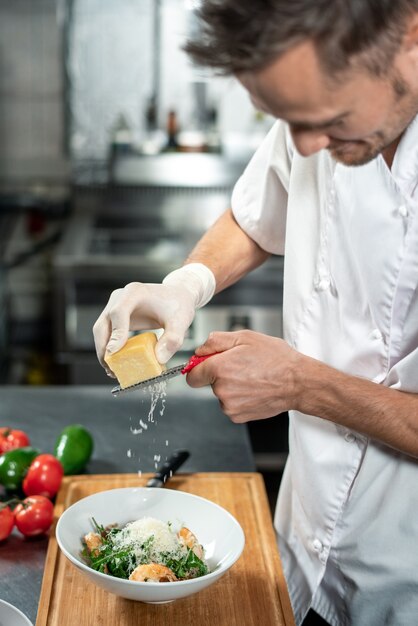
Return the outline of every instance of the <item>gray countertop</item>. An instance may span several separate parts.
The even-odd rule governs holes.
[[[171,453],[180,448],[187,448],[191,455],[180,471],[189,472],[256,471],[246,426],[233,424],[221,411],[217,401],[208,388],[192,390],[181,380],[169,382],[164,410],[161,398],[154,412],[154,421],[149,421],[150,396],[140,390],[114,399],[110,393],[110,387],[0,387],[0,426],[5,425],[24,430],[28,433],[32,445],[44,452],[53,452],[54,442],[65,425],[77,423],[84,425],[93,435],[95,447],[87,473],[153,472]],[[0,598],[16,606],[35,622],[48,538],[25,539],[14,529],[12,536],[0,545]]]

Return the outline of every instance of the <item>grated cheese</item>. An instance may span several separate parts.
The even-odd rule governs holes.
[[[114,546],[120,548],[130,548],[140,560],[144,550],[144,544],[152,538],[149,555],[151,559],[160,562],[158,559],[162,553],[177,554],[184,549],[176,534],[167,523],[161,521],[150,517],[146,517],[127,524],[120,533],[114,537]]]

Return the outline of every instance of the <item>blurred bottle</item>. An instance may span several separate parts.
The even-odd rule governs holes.
[[[39,386],[40,385],[48,385],[58,381],[54,380],[52,359],[50,355],[38,351],[34,351],[29,354],[26,374],[24,382],[29,385]]]
[[[110,179],[112,179],[116,162],[120,157],[132,152],[133,148],[133,136],[131,128],[125,116],[121,113],[117,118],[111,130],[109,150],[108,161],[108,174]]]
[[[111,139],[110,143],[112,156],[123,154],[131,151],[133,143],[133,137],[132,130],[124,114],[121,113],[117,118],[115,123],[112,128],[111,133]]]
[[[151,97],[148,102],[145,114],[145,124],[147,133],[151,133],[157,130],[157,109],[156,104],[155,97]]]
[[[213,106],[208,109],[207,116],[206,146],[206,151],[212,153],[219,153],[222,151],[222,147],[221,138],[218,125],[218,113],[217,108]]]
[[[166,142],[166,135],[164,131],[158,128],[158,117],[155,97],[150,97],[147,104],[145,112],[145,132],[139,149],[142,154],[149,155],[155,155],[160,153],[165,148]]]
[[[179,130],[178,124],[177,115],[175,110],[171,109],[168,114],[166,131],[167,133],[167,140],[166,145],[164,149],[165,152],[175,152],[179,150],[178,136]]]

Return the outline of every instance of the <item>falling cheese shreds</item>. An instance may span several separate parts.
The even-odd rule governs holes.
[[[160,398],[162,403],[162,408],[159,414],[162,416],[164,412],[166,391],[167,384],[164,380],[162,382],[154,384],[148,388],[151,393],[151,404],[148,416],[148,422],[154,422],[154,413]]]

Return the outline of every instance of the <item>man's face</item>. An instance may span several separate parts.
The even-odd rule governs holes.
[[[346,165],[361,165],[371,160],[397,140],[418,111],[417,85],[411,85],[409,79],[411,62],[399,53],[386,77],[374,77],[364,69],[349,69],[336,82],[327,77],[312,43],[304,42],[291,49],[261,71],[244,73],[237,77],[248,91],[256,108],[288,122],[297,151],[304,156],[308,156],[322,149],[328,149],[334,159]]]

